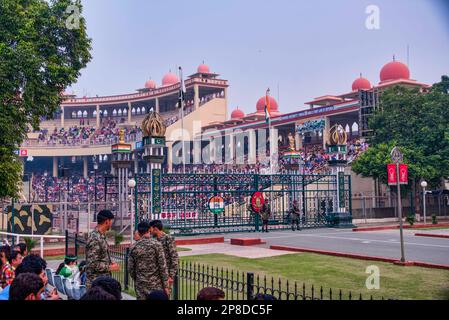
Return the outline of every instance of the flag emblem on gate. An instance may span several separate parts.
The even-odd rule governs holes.
[[[225,208],[224,207],[224,200],[222,197],[218,196],[213,196],[215,197],[210,198],[209,203],[209,210],[214,214],[219,214],[223,212]]]

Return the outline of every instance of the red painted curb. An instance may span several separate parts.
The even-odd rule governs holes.
[[[368,256],[356,254],[320,250],[303,248],[291,247],[272,245],[269,249],[278,250],[288,251],[295,252],[305,252],[321,254],[340,257],[351,258],[363,260],[381,261],[391,263],[398,264],[406,266],[416,266],[421,267],[442,269],[449,270],[449,265],[443,265],[417,261],[408,261],[404,264],[399,261],[400,260],[390,258],[373,256]]]
[[[417,233],[415,233],[415,236],[428,237],[441,238],[445,238],[449,239],[449,235],[433,234]]]
[[[210,238],[206,238],[186,239],[176,239],[175,241],[177,246],[186,245],[207,244],[214,243],[224,243],[224,237],[211,237]]]
[[[230,242],[231,245],[248,246],[264,244],[266,242],[264,242],[259,238],[232,238]]]
[[[369,227],[356,228],[353,228],[352,231],[357,232],[369,231],[390,230],[399,229],[399,225],[391,225],[387,226]],[[449,223],[441,223],[436,225],[430,224],[417,224],[412,226],[408,225],[403,226],[404,229],[420,229],[424,228],[441,227],[449,227]]]

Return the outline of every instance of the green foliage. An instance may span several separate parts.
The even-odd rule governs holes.
[[[409,226],[413,226],[415,222],[415,216],[413,214],[409,214],[408,216],[407,214],[406,221],[411,225]]]
[[[123,234],[116,233],[114,237],[114,241],[115,245],[120,245],[124,240],[124,238]]]
[[[76,81],[81,69],[85,67],[90,60],[91,41],[86,34],[86,25],[82,14],[81,0],[1,0],[0,5],[0,107],[2,111],[0,115],[0,177],[0,197],[14,197],[18,195],[21,167],[14,153],[23,142],[30,127],[37,129],[40,121],[43,117],[51,119],[58,110],[62,100],[61,92]],[[79,25],[74,28],[67,28],[66,22],[71,21],[76,12],[66,9],[72,5],[76,5],[79,10]]]
[[[436,214],[432,214],[432,224],[438,224],[437,219],[437,218]]]
[[[416,182],[422,179],[428,181],[432,187],[440,187],[441,179],[449,177],[449,94],[446,90],[449,86],[449,78],[443,77],[442,82],[437,84],[427,93],[423,93],[418,90],[399,87],[389,89],[382,93],[381,100],[381,106],[374,114],[370,121],[370,126],[374,131],[369,150],[353,163],[353,170],[361,176],[379,178],[382,183],[387,183],[386,164],[391,163],[390,152],[396,144],[404,154],[404,163],[409,164],[409,177]]]
[[[26,237],[25,236],[24,241],[26,245],[28,253],[29,252],[31,252],[32,248],[33,250],[37,243],[37,241],[32,238],[28,237]]]

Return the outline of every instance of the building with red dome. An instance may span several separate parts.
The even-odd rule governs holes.
[[[399,80],[402,79],[406,79],[406,80],[410,79],[410,71],[408,67],[404,64],[398,61],[393,60],[392,62],[388,63],[381,69],[380,73],[380,77],[381,83],[389,81]]]
[[[366,90],[370,90],[372,87],[372,86],[369,80],[361,76],[355,80],[352,85],[352,91]]]
[[[174,85],[178,83],[179,83],[179,81],[178,77],[174,74],[170,72],[164,76],[162,80],[162,86],[167,86]]]

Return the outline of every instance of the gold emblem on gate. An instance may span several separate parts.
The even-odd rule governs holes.
[[[348,138],[348,136],[345,130],[342,125],[338,124],[335,124],[330,130],[330,144],[333,145],[346,145]]]
[[[142,123],[142,129],[146,137],[147,136],[157,137],[161,137],[165,136],[166,128],[164,121],[160,115],[159,113],[153,111],[148,114]]]

